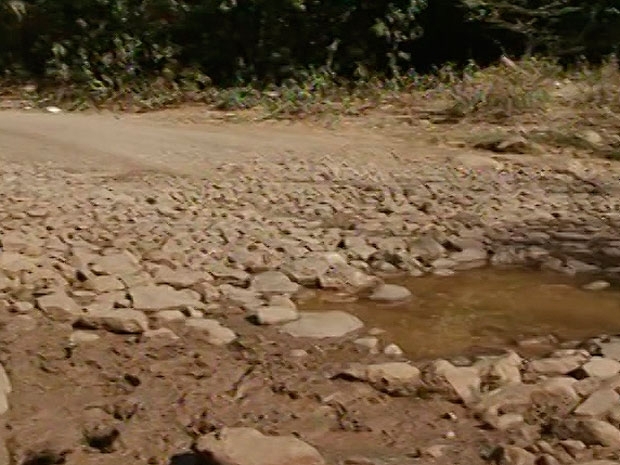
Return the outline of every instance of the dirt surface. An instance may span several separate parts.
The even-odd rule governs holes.
[[[546,378],[591,379],[593,385],[618,375],[614,340],[597,341],[585,351],[556,351],[552,363],[535,365],[510,353],[497,359],[460,357],[449,370],[472,364],[455,377],[430,361],[409,361],[380,334],[345,314],[315,321],[295,309],[320,286],[338,299],[367,298],[387,276],[430,273],[445,275],[489,264],[535,264],[561,272],[617,276],[620,253],[620,178],[618,165],[605,161],[544,156],[496,156],[427,145],[425,134],[404,127],[378,128],[371,122],[344,122],[336,129],[293,123],[221,123],[196,109],[135,116],[106,114],[58,114],[0,111],[1,238],[0,271],[0,360],[9,378],[0,377],[0,391],[7,399],[0,464],[107,463],[265,465],[249,450],[234,461],[222,459],[216,443],[227,437],[238,455],[247,446],[238,430],[217,436],[223,427],[250,427],[270,435],[293,435],[316,448],[323,459],[306,452],[307,464],[474,464],[584,463],[593,458],[617,460],[620,443],[618,418],[603,421],[614,405],[598,415],[608,434],[603,438],[574,418],[572,410],[555,409],[558,389],[543,384]],[[528,386],[544,391],[544,399],[512,406],[524,416],[509,428],[500,427],[460,389],[463,376],[477,401],[493,388]],[[611,345],[604,374],[574,374],[606,345]],[[577,404],[593,390],[566,388],[559,397]],[[272,324],[256,325],[261,309]],[[301,452],[292,445],[287,460]],[[302,337],[309,332],[333,337]],[[581,444],[563,444],[569,438]]]

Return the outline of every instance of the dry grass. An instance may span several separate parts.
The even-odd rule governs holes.
[[[114,92],[95,92],[91,89],[70,88],[37,90],[34,86],[5,86],[4,94],[18,100],[22,104],[38,107],[53,105],[69,110],[103,107],[121,111],[145,111],[190,103],[198,103],[211,109],[232,112],[251,110],[252,116],[262,119],[338,118],[363,115],[372,112],[395,116],[394,120],[413,123],[424,119],[454,134],[474,126],[478,128],[479,140],[465,139],[468,144],[495,150],[519,146],[519,151],[527,151],[523,143],[507,143],[501,139],[519,137],[529,142],[533,152],[548,148],[567,148],[594,153],[611,158],[620,158],[620,71],[617,59],[610,59],[597,67],[585,65],[566,70],[552,60],[531,58],[513,62],[505,58],[492,66],[484,68],[471,64],[463,69],[447,66],[427,75],[413,74],[390,80],[373,79],[354,83],[343,82],[326,69],[308,73],[304,79],[262,89],[250,86],[225,89],[209,87],[200,89],[182,82],[164,84],[160,81],[137,84],[132,88]]]

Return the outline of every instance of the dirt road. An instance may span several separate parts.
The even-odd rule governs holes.
[[[391,344],[390,334],[370,327],[339,308],[338,300],[374,297],[387,302],[414,299],[404,288],[381,284],[392,276],[432,274],[444,276],[487,265],[537,265],[563,273],[593,273],[608,280],[618,276],[620,249],[620,183],[618,165],[598,160],[516,155],[496,156],[428,145],[424,132],[403,126],[378,129],[371,121],[344,123],[335,130],[301,123],[222,123],[196,109],[137,115],[0,112],[0,364],[0,465],[68,464],[281,465],[483,464],[586,463],[596,458],[607,465],[620,458],[620,416],[612,404],[589,411],[586,423],[572,410],[594,392],[613,403],[620,380],[620,340],[592,340],[585,346],[548,337],[533,341],[553,356],[534,361],[509,351],[495,357],[445,353],[450,361],[410,360]],[[324,313],[303,312],[304,302],[318,293],[331,301]]]

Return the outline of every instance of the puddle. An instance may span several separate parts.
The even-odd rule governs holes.
[[[377,327],[387,331],[387,340],[395,342],[412,358],[445,357],[466,353],[477,347],[490,348],[506,347],[521,339],[552,334],[563,340],[582,339],[606,333],[620,333],[620,289],[616,287],[603,291],[586,291],[579,287],[585,283],[562,275],[528,270],[500,270],[490,268],[444,277],[429,276],[393,282],[408,287],[416,298],[404,304],[388,306],[363,300],[352,303],[333,303],[320,296],[303,304],[303,310],[344,310],[356,315],[370,328]]]

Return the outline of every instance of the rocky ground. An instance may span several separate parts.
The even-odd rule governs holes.
[[[522,342],[521,350],[474,357],[466,354],[446,360],[408,360],[383,333],[333,306],[320,314],[298,310],[320,288],[338,297],[392,301],[415,298],[402,288],[387,284],[391,276],[456,273],[483,266],[534,265],[570,274],[587,273],[612,281],[620,270],[620,165],[583,158],[496,156],[420,146],[412,135],[378,134],[369,128],[349,127],[337,132],[294,126],[216,125],[179,119],[176,113],[118,120],[106,115],[51,115],[0,112],[1,237],[0,272],[0,408],[3,424],[0,464],[143,464],[214,465],[545,464],[611,465],[620,461],[620,339],[609,337],[580,342],[560,342],[547,338]]]

